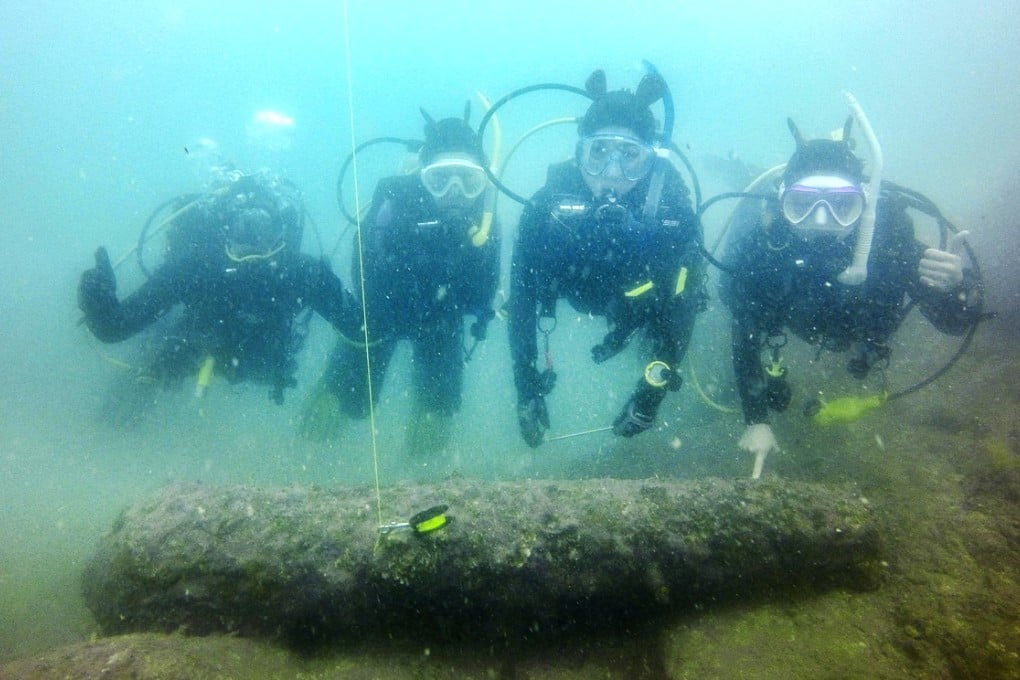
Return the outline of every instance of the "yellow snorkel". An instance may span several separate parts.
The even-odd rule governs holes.
[[[483,212],[480,224],[471,229],[470,234],[472,244],[476,247],[482,247],[488,241],[493,221],[498,193],[495,187],[490,183],[486,190]],[[493,115],[491,119],[493,126],[493,149],[490,162],[490,172],[497,175],[499,171],[499,157],[502,141],[502,135],[501,126],[497,117]],[[492,108],[490,101],[480,92],[475,93],[487,111]]]

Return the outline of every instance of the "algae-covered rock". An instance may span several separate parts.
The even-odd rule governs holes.
[[[308,641],[383,636],[488,640],[618,625],[646,616],[775,588],[873,585],[880,555],[878,533],[865,501],[849,491],[797,483],[706,480],[695,482],[600,480],[489,483],[454,479],[437,486],[405,486],[383,490],[381,515],[373,491],[365,489],[214,487],[191,484],[170,486],[124,511],[85,570],[84,591],[87,603],[105,632],[186,630],[197,635],[217,631]],[[405,519],[435,504],[449,505],[447,527],[421,535],[407,529],[380,533],[380,522]]]

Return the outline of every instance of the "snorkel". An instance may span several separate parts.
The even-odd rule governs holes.
[[[483,211],[480,224],[473,227],[470,233],[471,242],[476,247],[482,247],[488,241],[493,221],[498,191],[495,185],[490,181],[485,194]],[[492,176],[499,176],[499,158],[502,142],[502,130],[498,119],[493,113],[492,117],[493,129],[493,148],[490,162],[487,168],[487,175]],[[487,113],[493,109],[489,100],[480,92],[475,93],[485,108]],[[479,144],[481,144],[481,138],[479,134]]]
[[[864,188],[866,200],[858,232],[856,246],[851,263],[837,278],[839,282],[845,285],[854,286],[862,284],[867,278],[867,265],[871,249],[875,225],[877,204],[880,192],[883,163],[883,155],[876,136],[866,116],[856,98],[850,92],[843,92],[845,97],[857,122],[864,134],[869,146],[872,163],[872,170],[869,181]]]
[[[660,139],[660,144],[656,151],[656,166],[652,174],[642,213],[644,221],[650,224],[654,223],[658,212],[658,205],[661,198],[665,177],[665,172],[662,161],[671,162],[670,155],[671,139],[675,116],[674,104],[669,86],[653,64],[647,60],[643,60],[642,64],[646,70],[647,74],[655,78],[661,86],[660,96],[664,109],[663,129]]]
[[[655,79],[661,81],[663,86],[661,94],[664,110],[663,129],[658,138],[661,142],[661,148],[656,149],[656,156],[667,160],[680,172],[686,171],[690,179],[695,198],[695,210],[701,203],[701,191],[697,176],[692,164],[680,150],[672,145],[671,139],[675,118],[674,103],[668,86],[651,63],[644,59],[641,64],[649,81]],[[535,134],[550,127],[563,124],[577,125],[582,118],[569,116],[552,119],[536,125],[523,134],[510,148],[498,173],[488,172],[490,180],[498,192],[504,194],[513,201],[525,206],[530,203],[529,199],[507,187],[502,176],[509,164],[509,160],[523,143]],[[539,91],[562,91],[578,95],[592,102],[597,98],[586,89],[560,83],[540,83],[515,90],[496,101],[487,111],[479,123],[478,132],[479,138],[484,137],[484,131],[499,109],[521,96]]]
[[[658,78],[661,82],[662,86],[661,99],[664,109],[663,128],[660,140],[661,148],[667,148],[671,145],[671,141],[675,118],[675,113],[674,104],[670,89],[667,82],[662,77],[658,70],[652,63],[647,60],[642,60],[642,64],[647,74]]]

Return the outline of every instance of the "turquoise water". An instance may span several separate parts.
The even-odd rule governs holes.
[[[96,421],[96,413],[122,373],[113,361],[131,362],[133,343],[103,347],[79,327],[74,288],[96,245],[105,244],[114,256],[129,251],[150,211],[167,198],[199,188],[203,139],[214,140],[221,154],[243,168],[273,167],[299,185],[328,249],[344,228],[334,197],[337,170],[353,144],[379,135],[420,136],[419,105],[438,117],[456,115],[478,91],[492,99],[538,81],[581,85],[592,69],[605,68],[611,89],[636,86],[642,58],[655,63],[672,87],[678,115],[674,138],[698,169],[706,196],[729,189],[709,161],[733,153],[762,168],[783,162],[792,150],[784,119],[792,115],[807,134],[825,135],[848,115],[841,91],[854,92],[884,145],[887,177],[927,193],[960,225],[969,229],[988,279],[989,307],[1014,314],[1018,304],[1015,192],[1020,156],[1020,49],[1014,44],[1020,21],[1011,3],[983,3],[979,10],[944,1],[922,8],[908,2],[778,3],[761,10],[725,2],[694,10],[659,2],[599,3],[362,2],[338,3],[49,2],[0,5],[0,137],[4,162],[0,190],[0,247],[6,262],[0,282],[0,365],[5,367],[0,414],[0,661],[88,637],[94,629],[78,593],[80,565],[121,507],[166,482],[347,485],[373,482],[376,459],[382,485],[409,478],[435,482],[452,473],[495,479],[563,476],[748,475],[751,463],[734,446],[742,427],[737,417],[706,408],[689,389],[671,399],[660,428],[631,443],[593,434],[529,450],[518,437],[504,331],[496,325],[467,368],[465,404],[449,451],[430,460],[408,459],[402,447],[408,412],[407,353],[397,357],[383,392],[374,445],[367,423],[355,424],[341,444],[326,446],[296,440],[292,422],[332,343],[330,331],[317,321],[301,359],[300,386],[280,408],[267,401],[263,388],[215,383],[206,399],[196,401],[187,390],[167,395],[157,412],[136,428],[121,431]],[[591,365],[587,351],[605,332],[601,323],[562,309],[553,347],[561,380],[550,402],[554,435],[608,425],[642,365],[637,348],[602,366]],[[715,304],[701,321],[692,350],[702,385],[723,401],[732,400],[724,312]],[[571,154],[573,130],[560,126],[519,149],[506,179],[521,194],[540,186],[546,164]],[[957,346],[912,320],[902,335],[892,378],[906,384],[925,375]],[[582,114],[585,102],[565,94],[539,94],[517,100],[500,113],[507,141],[550,117]],[[360,165],[359,196],[366,201],[375,182],[400,160],[381,150]],[[812,364],[812,388],[842,388],[841,360],[836,356]],[[262,126],[252,117],[265,109],[293,117],[290,127]],[[519,208],[506,199],[499,205],[509,244]],[[118,273],[122,294],[140,281],[129,262]],[[334,266],[346,278],[348,254],[341,247]],[[708,216],[709,243],[723,216]],[[792,348],[806,366],[814,352]]]

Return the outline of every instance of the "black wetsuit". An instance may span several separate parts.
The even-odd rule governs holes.
[[[186,233],[172,233],[166,262],[153,272],[150,278],[120,303],[114,294],[82,304],[88,327],[103,342],[120,342],[147,327],[179,305],[183,305],[183,316],[166,335],[163,347],[148,370],[155,379],[172,382],[196,372],[207,356],[214,358],[216,371],[232,382],[248,380],[271,385],[271,397],[280,404],[284,388],[294,385],[295,317],[306,308],[313,309],[343,332],[356,334],[362,319],[356,302],[326,263],[287,246],[269,259],[235,262],[227,256],[219,223],[192,219],[186,225],[171,227]]]
[[[700,227],[689,201],[689,191],[671,165],[663,165],[664,181],[656,210],[643,214],[653,174],[645,177],[613,205],[594,199],[575,162],[571,161],[549,167],[547,182],[524,209],[513,256],[509,310],[509,338],[519,404],[543,395],[543,384],[536,366],[538,317],[554,315],[556,300],[565,297],[577,311],[606,317],[611,329],[602,344],[593,349],[593,358],[600,363],[622,350],[635,332],[642,329],[651,342],[652,357],[674,368],[685,354],[697,312],[703,304],[703,261],[699,249]]]
[[[888,357],[887,342],[909,310],[906,299],[913,301],[928,320],[941,332],[959,335],[974,323],[980,309],[965,292],[941,293],[921,283],[917,268],[926,246],[915,239],[912,221],[903,206],[893,198],[879,202],[867,278],[860,286],[841,285],[836,277],[850,264],[855,243],[853,235],[841,241],[828,237],[809,242],[793,234],[786,223],[777,218],[767,230],[761,222],[728,250],[725,260],[731,272],[723,278],[722,297],[732,311],[732,343],[734,368],[747,425],[768,421],[768,400],[761,353],[770,337],[780,337],[785,329],[808,342],[833,351],[845,351],[853,345],[873,359]],[[972,273],[966,270],[962,292],[972,289],[975,283]]]
[[[499,277],[499,230],[494,224],[484,245],[474,246],[470,236],[481,221],[483,201],[481,196],[467,214],[454,216],[439,210],[417,175],[389,177],[379,182],[363,230],[364,284],[374,399],[378,400],[382,381],[398,340],[410,340],[413,347],[413,375],[417,405],[424,410],[450,416],[460,408],[464,362],[464,315],[474,315],[481,330],[493,316],[492,304]],[[361,333],[342,339],[333,355],[324,383],[340,397],[342,410],[353,417],[366,417],[368,408],[364,339]],[[357,250],[354,255],[352,282],[355,288],[359,287],[360,271]]]

